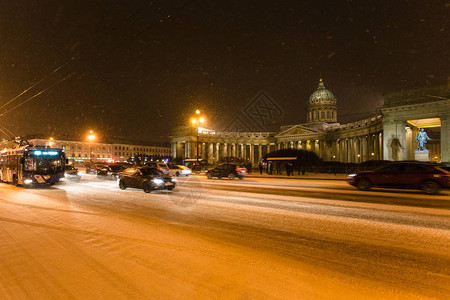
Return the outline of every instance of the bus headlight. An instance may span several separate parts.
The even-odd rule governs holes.
[[[25,179],[24,182],[24,184],[31,184],[33,182],[32,179]]]
[[[60,178],[59,181],[62,182],[66,180],[66,178],[62,177],[64,178]]]

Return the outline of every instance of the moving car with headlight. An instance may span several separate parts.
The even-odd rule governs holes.
[[[169,175],[173,176],[177,176],[177,177],[182,175],[184,176],[188,176],[193,172],[188,167],[181,165],[173,165],[169,166]]]
[[[128,168],[119,174],[119,187],[123,190],[129,187],[134,188],[139,188],[144,190],[144,192],[149,193],[155,190],[173,190],[176,185],[176,180],[172,177],[155,168],[145,166],[141,167],[136,167]]]
[[[95,163],[87,163],[86,166],[85,173],[88,174],[97,174],[97,172],[98,168],[102,165]]]
[[[360,172],[348,175],[347,178],[348,183],[356,187],[360,190],[366,191],[373,187],[398,188],[420,189],[427,194],[437,194],[442,189],[450,189],[450,173],[436,165],[426,163],[414,162],[393,162],[373,171]]]
[[[116,164],[114,165],[104,165],[100,166],[97,170],[97,178],[100,179],[117,180],[119,177],[119,173],[123,171],[125,167],[121,165]]]
[[[25,186],[52,185],[60,181],[64,181],[64,175],[65,155],[62,149],[43,146],[32,145],[26,141],[11,141],[4,149],[0,151],[0,180],[4,182],[9,182],[15,185],[21,185]]]
[[[66,180],[75,181],[80,181],[81,179],[81,172],[76,168],[72,165],[65,165],[64,169],[65,171],[64,175]]]
[[[216,168],[207,170],[206,174],[208,179],[212,179],[214,177],[218,177],[216,178],[221,179],[223,177],[230,178],[228,179],[232,180],[236,178],[243,179],[246,175],[247,177],[247,169],[239,165],[230,163],[221,163],[223,164],[219,164]]]

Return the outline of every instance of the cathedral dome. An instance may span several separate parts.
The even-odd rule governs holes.
[[[307,122],[318,122],[337,123],[337,102],[335,97],[330,91],[326,89],[321,78],[317,90],[313,93],[311,95],[308,102],[307,115]]]
[[[309,99],[309,104],[314,106],[315,105],[319,105],[328,104],[326,105],[332,104],[336,105],[336,99],[332,92],[325,88],[325,87],[323,82],[321,78],[318,87],[316,91],[312,93]]]

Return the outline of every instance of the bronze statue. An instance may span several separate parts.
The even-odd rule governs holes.
[[[426,149],[425,145],[427,142],[427,140],[431,140],[431,138],[429,138],[427,134],[422,127],[418,133],[417,133],[416,137],[417,143],[417,147],[419,151],[427,150]]]

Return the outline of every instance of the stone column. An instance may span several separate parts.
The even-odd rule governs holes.
[[[379,137],[377,133],[374,137],[374,149],[375,147],[374,152],[375,154],[374,159],[378,160],[380,158],[379,147]]]
[[[440,146],[441,150],[441,161],[444,162],[450,162],[450,119],[448,114],[444,115],[442,115],[440,119],[441,121],[441,142]]]
[[[250,144],[250,163],[253,164],[254,162],[254,145],[252,144]]]
[[[366,156],[365,153],[365,144],[364,146],[365,141],[365,137],[363,136],[364,137],[360,137],[360,148],[361,162],[364,162],[366,160],[365,157]]]
[[[340,156],[340,151],[339,147],[340,143],[339,144],[339,139],[337,139],[334,143],[334,148],[335,148],[333,152],[334,158],[332,156],[332,160],[335,161],[340,161],[339,154]]]
[[[202,143],[201,146],[200,155],[201,153],[200,157],[204,160],[208,159],[207,158],[207,145],[206,143]]]
[[[172,142],[171,145],[171,155],[173,159],[177,158],[177,142]]]
[[[262,150],[263,148],[261,142],[258,146],[258,153],[259,151],[257,159],[259,163],[260,162],[263,156],[262,154]]]
[[[358,137],[358,154],[360,155],[359,160],[359,162],[363,162],[364,160],[364,156],[363,149],[364,151],[363,147],[364,139],[363,137]]]
[[[382,160],[383,158],[383,138],[382,133],[380,133],[378,134],[379,146],[379,159]]]
[[[216,159],[215,163],[217,164],[220,160],[220,155],[221,157],[220,152],[220,143],[216,143]]]
[[[208,163],[213,164],[213,143],[208,143],[208,155],[207,153],[208,159]]]
[[[190,157],[189,146],[189,141],[187,141],[183,144],[185,144],[185,157],[188,158],[192,158]]]
[[[223,157],[228,157],[228,145],[229,144],[225,143],[223,145]]]

